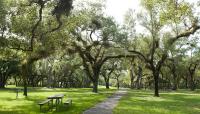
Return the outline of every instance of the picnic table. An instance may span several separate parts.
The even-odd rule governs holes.
[[[63,99],[65,95],[63,94],[56,94],[48,97],[47,98],[47,99],[38,103],[39,106],[40,104],[40,112],[41,110],[43,105],[48,104],[50,110],[51,109],[55,106],[55,108],[56,106],[56,111],[58,106],[61,102],[62,104],[62,99]],[[68,106],[71,105],[72,105],[72,99],[67,99],[63,104]],[[56,100],[55,103],[55,104],[54,106],[53,102],[54,98]],[[51,102],[51,106],[50,104]]]
[[[53,95],[46,98],[49,99],[53,100],[52,101],[52,105],[53,103],[54,98],[56,101],[55,100],[56,109],[57,109],[58,104],[62,103],[62,100],[64,96],[64,94],[55,94],[57,95]]]

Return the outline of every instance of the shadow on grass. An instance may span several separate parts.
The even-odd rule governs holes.
[[[21,114],[23,112],[17,111],[0,111],[0,114]]]

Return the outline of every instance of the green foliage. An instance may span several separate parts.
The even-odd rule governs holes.
[[[11,75],[12,74],[19,74],[19,62],[15,60],[13,62],[12,60],[8,61],[1,60],[0,63],[0,70],[1,74]]]
[[[115,68],[117,76],[123,75],[120,82],[129,84],[130,79],[127,75],[127,71],[130,67],[130,59],[126,57],[127,55],[131,56],[135,55],[135,60],[134,64],[141,65],[145,74],[143,84],[146,82],[153,81],[152,72],[157,71],[158,74],[162,75],[162,79],[169,80],[170,84],[173,80],[172,73],[167,73],[171,70],[166,66],[171,66],[176,65],[176,72],[178,75],[178,82],[182,85],[187,82],[184,81],[188,70],[188,65],[199,61],[199,47],[198,41],[193,41],[189,39],[179,40],[178,42],[174,42],[177,35],[184,33],[190,32],[191,26],[196,27],[194,20],[196,17],[191,4],[185,1],[173,0],[142,0],[142,5],[145,11],[137,15],[134,11],[130,10],[125,14],[125,22],[123,26],[118,25],[114,18],[104,14],[105,0],[89,1],[85,0],[81,1],[76,1],[76,3],[72,4],[73,0],[0,0],[0,60],[13,60],[13,58],[18,58],[21,63],[25,63],[33,68],[33,73],[38,74],[44,74],[40,80],[48,78],[52,78],[57,85],[61,82],[66,83],[70,80],[74,81],[75,85],[83,86],[82,83],[86,83],[90,86],[90,79],[88,82],[88,74],[93,74],[94,78],[99,76],[93,73],[101,68],[101,67],[107,59],[106,57],[121,55],[125,57],[125,59],[112,59],[119,65]],[[137,26],[138,22],[146,29],[142,34],[138,33]],[[130,53],[127,49],[138,51],[135,53]],[[87,68],[90,73],[84,72]],[[173,62],[169,60],[173,58]],[[21,70],[25,72],[29,70]],[[107,66],[111,64],[109,62]],[[199,73],[199,70],[195,73]]]
[[[173,1],[169,1],[162,3],[163,10],[165,7],[165,10],[161,13],[160,17],[161,21],[161,23],[179,23],[183,20],[186,20],[184,19],[189,17],[190,19],[192,15],[192,7],[189,3],[185,2],[180,2],[180,4],[177,0],[177,2]]]
[[[6,2],[8,1],[4,0],[1,0],[0,3],[0,26],[1,28],[4,24],[5,26],[6,18],[6,14],[7,12],[6,7],[7,9]]]

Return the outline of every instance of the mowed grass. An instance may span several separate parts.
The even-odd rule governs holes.
[[[115,92],[115,89],[109,89],[109,90],[102,88],[99,89],[99,93],[95,93],[91,92],[92,88],[70,89],[58,89],[38,88],[29,88],[29,92],[27,98],[24,97],[22,92],[19,93],[19,98],[16,99],[16,93],[13,87],[1,90],[0,91],[0,114],[43,114],[41,113],[49,114],[80,114],[85,110],[104,100],[106,98],[111,95]],[[42,112],[40,112],[40,111],[38,103],[39,102],[46,99],[46,97],[56,94],[61,94],[59,93],[63,93],[66,95],[63,100],[64,101],[68,98],[72,98],[73,102],[72,106],[67,106],[61,105],[59,106],[57,112],[54,107],[53,110],[48,110],[48,106],[44,106]]]
[[[114,110],[114,114],[200,114],[200,92],[198,91],[191,92],[191,91],[180,90],[176,92],[171,91],[167,92],[161,92],[160,97],[153,97],[153,91],[146,90],[148,91],[142,90],[130,90],[127,95],[123,97],[120,101],[118,105]]]

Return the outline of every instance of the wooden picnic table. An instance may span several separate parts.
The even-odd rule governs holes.
[[[55,94],[57,95],[53,95],[46,98],[48,99],[52,99],[52,106],[53,104],[53,100],[55,99],[56,100],[55,104],[56,106],[56,110],[59,103],[62,103],[62,100],[64,96],[64,94]]]

